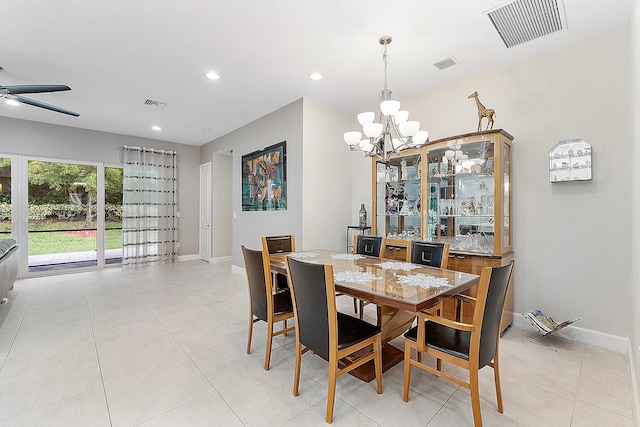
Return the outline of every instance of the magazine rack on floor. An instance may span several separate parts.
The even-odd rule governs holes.
[[[561,332],[560,331],[568,326],[573,324],[581,320],[580,318],[569,320],[559,323],[555,322],[550,316],[546,316],[539,310],[530,310],[521,314],[528,322],[534,330],[540,334],[540,336],[529,341],[531,342],[535,342],[546,338],[551,335],[558,335],[570,341],[574,341],[571,338]],[[558,352],[557,347],[550,342],[546,341],[554,350],[556,352]]]

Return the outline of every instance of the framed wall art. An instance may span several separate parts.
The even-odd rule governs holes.
[[[286,210],[287,206],[286,189],[286,141],[282,142],[242,156],[242,211],[263,211]]]

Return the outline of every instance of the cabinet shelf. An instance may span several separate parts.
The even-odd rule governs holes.
[[[549,150],[549,178],[552,183],[558,182],[577,181],[591,180],[592,176],[592,160],[591,156],[592,150],[590,144],[581,138],[575,138],[573,139],[560,141]]]

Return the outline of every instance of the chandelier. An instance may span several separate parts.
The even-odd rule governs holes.
[[[378,117],[378,122],[374,122],[376,114],[372,112],[365,112],[358,114],[358,120],[363,128],[363,132],[353,131],[344,133],[344,140],[350,147],[351,151],[362,151],[369,157],[378,157],[384,162],[388,161],[391,156],[403,150],[418,147],[428,141],[428,131],[419,131],[420,121],[408,121],[408,112],[400,109],[400,102],[393,100],[392,92],[387,88],[387,72],[388,58],[387,47],[393,39],[389,36],[384,36],[379,39],[379,43],[384,47],[382,57],[384,64],[384,86],[379,96],[380,102],[380,111]],[[365,138],[361,139],[364,132]]]

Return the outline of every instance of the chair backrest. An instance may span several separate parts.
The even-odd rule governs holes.
[[[513,264],[513,260],[508,264],[501,267],[486,267],[482,270],[474,314],[473,323],[481,326],[478,333],[472,333],[471,344],[471,351],[478,345],[479,359],[479,369],[486,365],[494,359],[496,353],[500,330],[500,323],[507,289],[512,272]]]
[[[357,235],[353,238],[355,239],[353,250],[354,254],[366,255],[376,257],[380,257],[381,252],[383,244],[383,237],[377,236],[373,236]]]
[[[287,257],[287,267],[292,298],[297,326],[297,332],[301,344],[328,361],[330,351],[329,342],[330,331],[333,327],[337,335],[337,315],[335,303],[335,285],[333,279],[333,270],[331,265],[313,264]]]
[[[415,241],[414,241],[413,240],[411,247],[411,262],[439,268],[446,268],[448,259],[449,243]]]
[[[253,250],[242,246],[244,260],[251,301],[251,309],[253,314],[262,320],[267,321],[270,302],[272,301],[271,288],[271,276],[268,264],[265,272],[265,263],[262,251]]]
[[[262,241],[263,249],[269,254],[287,252],[295,252],[295,240],[293,235],[282,235],[280,236],[263,236]]]

